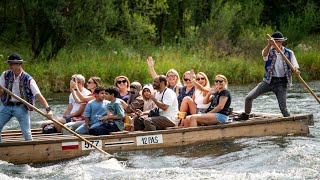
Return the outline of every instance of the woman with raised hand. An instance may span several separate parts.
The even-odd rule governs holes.
[[[117,87],[119,91],[119,96],[118,94],[117,98],[122,100],[127,103],[127,102],[129,98],[129,91],[130,83],[129,79],[125,76],[120,75],[122,76],[117,76],[114,80],[114,86],[116,86]]]
[[[227,122],[229,117],[228,116],[228,112],[231,102],[231,97],[230,93],[227,89],[228,82],[227,78],[223,75],[217,75],[215,78],[215,86],[212,88],[210,90],[204,98],[203,101],[204,104],[211,102],[206,114],[196,114],[188,116],[186,118],[184,121],[184,127],[195,127],[199,125],[212,125]]]
[[[189,72],[191,71],[186,71],[183,75],[183,81],[184,87],[181,88],[179,94],[177,98],[178,100],[179,109],[181,112],[180,107],[182,102],[184,98],[188,97],[192,97],[194,93],[195,89],[195,86],[192,80],[195,76],[194,73]]]
[[[181,85],[180,77],[178,73],[175,69],[171,69],[167,71],[166,75],[167,83],[168,81],[167,87],[173,90],[176,94],[177,97],[179,94],[180,88],[182,88],[182,83]],[[147,60],[147,63],[149,68],[150,74],[151,74],[153,79],[158,76],[154,69],[154,62],[152,57],[150,55]]]
[[[205,112],[208,108],[210,104],[211,103],[203,103],[203,100],[204,98],[210,90],[210,83],[205,73],[201,72],[200,72],[196,74],[198,75],[194,76],[194,72],[192,69],[190,72],[191,76],[196,78],[195,79],[193,78],[192,80],[196,88],[194,93],[193,93],[192,97],[186,96],[188,97],[183,98],[180,109],[180,112],[186,112],[189,114],[205,113]]]
[[[96,87],[98,87],[102,86],[102,82],[101,78],[95,76],[90,78],[89,79],[87,83],[87,88],[91,93],[90,95],[86,96],[85,96],[81,93],[78,90],[77,82],[75,82],[71,80],[70,85],[70,90],[76,103],[86,102],[90,102],[88,101],[95,99],[94,95],[94,91]]]

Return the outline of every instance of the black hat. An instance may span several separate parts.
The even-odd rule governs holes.
[[[7,63],[11,63],[22,64],[24,61],[23,60],[18,53],[12,53],[9,57],[7,61]]]
[[[288,38],[284,37],[282,33],[278,31],[277,31],[273,33],[271,37],[276,41],[286,41],[287,39]]]

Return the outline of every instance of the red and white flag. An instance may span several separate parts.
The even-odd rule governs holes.
[[[62,142],[62,150],[66,150],[77,149],[79,148],[79,142]]]

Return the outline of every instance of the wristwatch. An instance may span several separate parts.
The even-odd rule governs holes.
[[[50,112],[51,110],[50,106],[49,108],[48,106],[46,109],[46,112]]]

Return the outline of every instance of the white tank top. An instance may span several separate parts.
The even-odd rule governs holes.
[[[198,109],[199,108],[208,108],[210,104],[211,103],[205,104],[203,104],[203,101],[204,97],[202,92],[201,91],[196,89],[195,92],[195,97],[194,101],[196,104]]]

